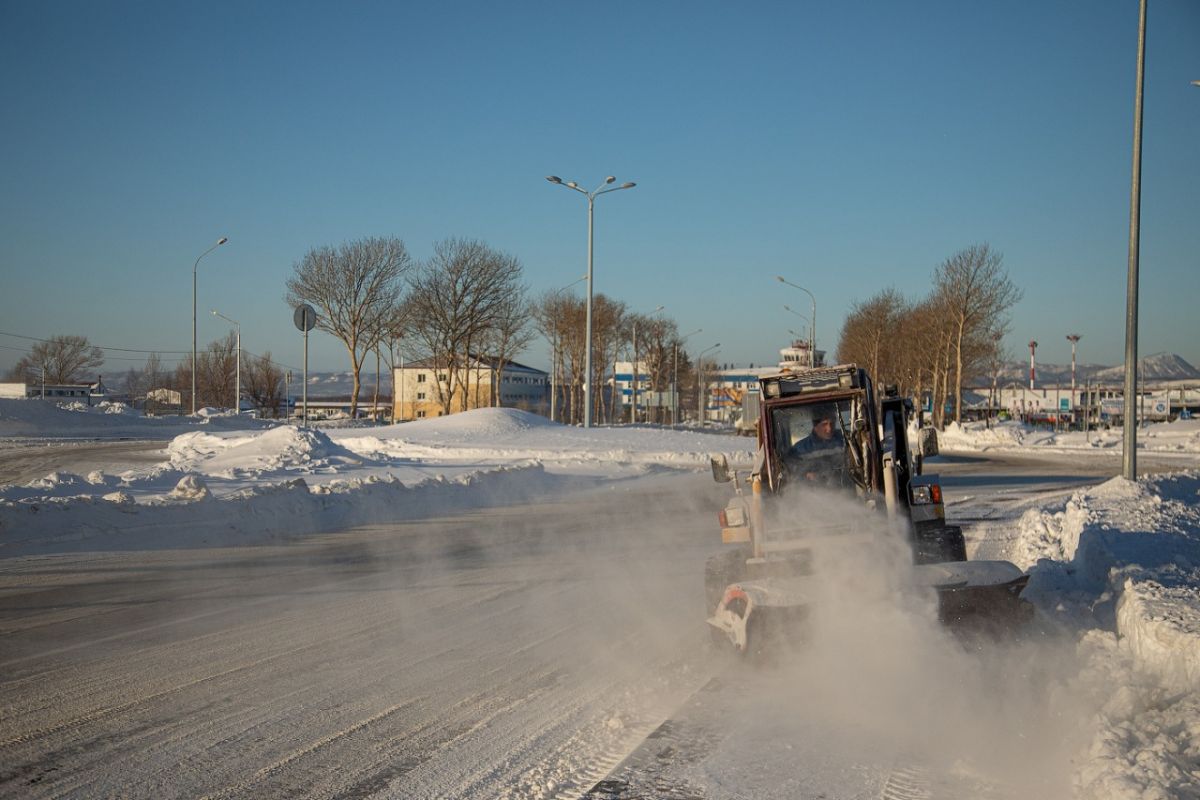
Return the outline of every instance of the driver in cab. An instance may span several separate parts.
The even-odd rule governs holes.
[[[822,477],[822,470],[814,464],[817,460],[809,457],[818,454],[831,454],[831,450],[840,452],[846,446],[842,433],[836,422],[837,412],[833,405],[819,407],[813,411],[813,425],[809,434],[795,443],[789,453],[789,459],[798,466],[797,472],[803,475],[806,480],[812,481]]]

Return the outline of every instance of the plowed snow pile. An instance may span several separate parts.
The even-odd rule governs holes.
[[[750,442],[735,437],[652,427],[575,428],[514,409],[482,409],[440,418],[390,426],[322,430],[260,421],[232,430],[238,419],[175,418],[171,423],[125,416],[121,436],[160,436],[162,424],[181,432],[167,445],[168,460],[149,469],[110,474],[96,471],[85,478],[60,471],[22,486],[0,486],[0,556],[68,549],[190,546],[195,543],[243,543],[358,524],[430,514],[453,507],[474,507],[523,501],[579,483],[609,480],[665,469],[706,470],[710,453],[723,452],[736,462],[750,459]],[[38,402],[0,400],[0,430],[25,435],[40,430],[110,433],[110,415]],[[93,428],[76,426],[77,419],[91,420]]]
[[[1077,795],[1091,798],[1200,797],[1200,473],[1192,472],[1142,479],[1135,483],[1118,478],[1075,494],[1064,504],[1027,510],[1009,556],[1032,575],[1026,594],[1045,614],[1080,636],[1080,654],[1086,666],[1080,681],[1093,684],[1098,703],[1093,740],[1075,775]]]

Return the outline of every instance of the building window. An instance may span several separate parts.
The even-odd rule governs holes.
[[[425,373],[418,373],[417,376],[417,382],[421,383],[426,381],[426,377],[427,377]]]
[[[416,413],[417,418],[423,418],[426,416],[426,412],[423,410],[421,410]]]
[[[426,393],[422,392],[418,392],[417,395],[417,399],[420,400],[425,400],[426,398]]]

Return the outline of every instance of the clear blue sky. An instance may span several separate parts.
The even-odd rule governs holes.
[[[285,280],[308,248],[374,235],[400,236],[419,259],[445,236],[473,237],[520,257],[533,290],[559,288],[583,274],[586,262],[586,200],[544,181],[550,173],[594,188],[609,173],[638,187],[596,200],[596,289],[646,312],[662,303],[684,332],[703,327],[688,349],[720,343],[719,362],[773,362],[790,329],[805,325],[781,306],[808,311],[808,297],[773,280],[779,273],[816,294],[818,345],[833,349],[847,308],[889,285],[920,297],[936,264],[963,246],[986,241],[1003,253],[1011,278],[1025,290],[1007,344],[1017,360],[1036,337],[1040,362],[1069,362],[1068,332],[1081,333],[1080,361],[1113,364],[1123,359],[1131,154],[1138,6],[1136,0],[992,3],[934,2],[293,3],[0,2],[0,136],[7,166],[0,187],[0,331],[38,337],[77,332],[106,347],[190,350],[191,266],[220,235],[231,241],[200,262],[200,345],[227,330],[210,308],[242,321],[245,349],[299,365],[302,343],[283,299]],[[1200,2],[1150,0],[1144,122],[1140,352],[1174,351],[1200,367],[1200,86]],[[341,371],[349,361],[332,337],[313,334],[309,368]],[[0,336],[0,368],[10,367],[29,343]],[[544,366],[549,359],[540,341],[521,360]]]

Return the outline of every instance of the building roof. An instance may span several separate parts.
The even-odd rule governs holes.
[[[463,365],[469,368],[479,368],[498,369],[499,358],[495,356],[472,354],[467,365]],[[402,366],[404,370],[414,369],[425,370],[446,369],[447,365],[437,362],[430,357],[406,363]],[[504,369],[510,371],[527,372],[533,374],[547,376],[548,372],[519,363],[506,358]]]

